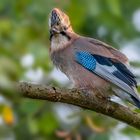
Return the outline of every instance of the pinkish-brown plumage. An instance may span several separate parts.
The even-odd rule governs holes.
[[[99,91],[104,94],[107,90],[111,88],[115,91],[117,89],[116,95],[123,99],[125,99],[137,106],[140,107],[140,100],[136,92],[136,83],[134,75],[129,71],[127,67],[128,61],[127,57],[119,51],[100,41],[91,38],[83,37],[75,33],[70,25],[69,17],[64,13],[60,10],[55,8],[52,11],[50,15],[50,23],[49,23],[51,43],[51,48],[50,50],[51,58],[55,66],[68,76],[68,78],[72,81],[74,85],[78,88],[89,90],[93,90],[95,89]],[[96,63],[92,62],[95,61]]]

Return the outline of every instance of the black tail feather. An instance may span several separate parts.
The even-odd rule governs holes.
[[[131,96],[132,100],[133,100],[135,105],[140,109],[140,100],[136,98],[133,96]]]

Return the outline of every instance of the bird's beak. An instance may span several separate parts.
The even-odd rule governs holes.
[[[51,15],[51,27],[56,24],[57,20],[56,22],[57,18],[57,15],[55,10],[52,10]]]
[[[51,18],[50,16],[51,23],[51,27],[57,23],[58,22],[60,22],[59,13],[58,9],[56,8],[54,8],[51,13]]]
[[[60,22],[59,13],[57,8],[54,8],[51,12],[49,20],[50,33],[53,34],[57,34],[61,32],[57,29],[56,30],[55,24],[59,23]]]

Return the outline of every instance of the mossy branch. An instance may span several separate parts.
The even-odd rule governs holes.
[[[114,118],[138,129],[140,129],[140,114],[133,111],[126,107],[114,102],[107,100],[104,99],[97,96],[98,95],[97,90],[95,94],[86,93],[86,94],[76,89],[63,89],[50,86],[40,85],[30,83],[22,82],[18,84],[18,91],[25,97],[35,99],[46,100],[54,102],[59,102],[71,104],[77,106],[97,112],[108,116]]]

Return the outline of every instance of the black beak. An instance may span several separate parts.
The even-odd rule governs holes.
[[[56,23],[60,21],[60,19],[59,18],[56,10],[53,10],[51,14],[51,27],[56,24]]]

